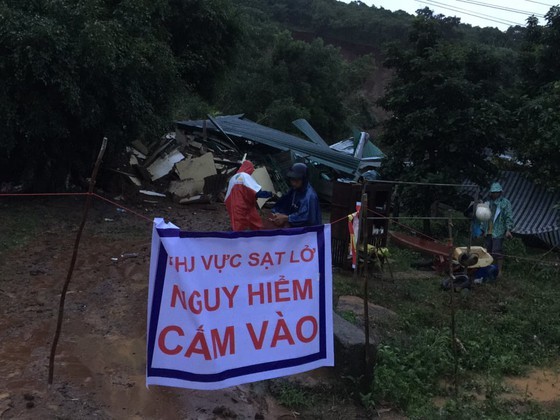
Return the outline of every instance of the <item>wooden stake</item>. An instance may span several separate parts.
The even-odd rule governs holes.
[[[469,236],[467,248],[467,253],[470,257],[472,242],[474,231],[474,224],[475,224],[477,220],[476,215],[476,210],[478,203],[479,199],[480,189],[481,188],[477,187],[474,199],[473,206],[473,215],[472,215],[470,223]]]
[[[58,342],[60,337],[64,312],[65,299],[77,258],[79,246],[83,230],[86,223],[88,214],[92,199],[96,180],[103,156],[105,152],[107,144],[107,138],[104,138],[90,179],[88,194],[85,201],[83,211],[82,220],[75,239],[73,252],[65,283],[64,283],[60,298],[57,325],[51,348],[49,363],[48,382],[49,386],[53,384],[54,362]]]
[[[369,302],[368,298],[369,294],[368,287],[368,265],[369,257],[368,253],[369,237],[369,230],[367,225],[368,199],[367,193],[363,193],[361,200],[361,213],[360,230],[362,231],[363,241],[364,264],[363,273],[364,282],[363,286],[364,296],[364,311],[365,353],[365,367],[366,365],[365,380],[368,386],[371,382],[371,363],[369,355],[370,337],[369,306]]]
[[[448,219],[448,229],[450,250],[449,259],[449,272],[451,284],[450,295],[451,317],[451,330],[452,348],[454,360],[454,387],[455,397],[459,396],[458,395],[458,350],[456,332],[456,320],[455,301],[454,297],[455,291],[454,283],[455,277],[453,271],[453,256],[454,252],[453,239],[453,234],[452,230],[453,226],[451,213]]]
[[[359,227],[358,232],[355,232],[356,238],[356,263],[354,268],[353,279],[354,284],[356,285],[358,284],[359,264],[359,246],[361,241],[362,235],[363,218],[364,213],[363,208],[363,204],[362,202],[360,212],[358,216],[359,218]],[[366,191],[366,184],[364,183],[362,187],[362,192],[361,196],[363,197]],[[367,220],[367,213],[365,217]]]

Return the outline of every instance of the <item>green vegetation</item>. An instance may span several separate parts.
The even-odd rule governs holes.
[[[239,31],[231,4],[225,0],[144,1],[70,0],[52,2],[44,0],[5,0],[0,3],[0,77],[3,82],[0,88],[0,128],[2,132],[0,143],[0,178],[25,182],[39,189],[62,188],[69,174],[78,177],[88,170],[92,155],[98,149],[102,136],[112,138],[111,151],[118,150],[128,141],[152,135],[159,136],[163,127],[168,124],[178,98],[189,94],[194,89],[204,94],[203,87],[223,69]]]
[[[221,82],[217,99],[220,109],[226,113],[243,113],[263,124],[289,131],[295,130],[291,123],[294,119],[305,118],[313,122],[313,126],[327,138],[335,139],[348,133],[347,123],[360,123],[372,119],[368,113],[354,112],[352,108],[360,106],[360,95],[355,93],[361,87],[373,66],[373,60],[368,55],[352,63],[344,60],[337,49],[317,39],[309,43],[294,40],[289,32],[270,32],[270,26],[262,25],[250,29],[246,34],[247,42],[232,67]]]
[[[515,59],[511,51],[458,42],[457,20],[434,14],[426,8],[419,15],[410,34],[410,48],[403,50],[401,46],[394,46],[389,49],[385,65],[395,70],[395,76],[380,104],[393,115],[385,124],[382,141],[392,148],[385,166],[385,174],[390,178],[438,183],[461,182],[467,177],[473,181],[484,184],[497,172],[496,166],[488,160],[484,150],[494,155],[504,152],[507,146],[508,130],[512,123],[504,91],[512,85]],[[429,214],[429,207],[438,199],[443,201],[456,190],[447,188],[417,188],[404,188],[402,198],[404,204],[409,211]]]
[[[356,1],[348,4],[334,0],[225,0],[89,1],[5,0],[0,3],[0,75],[4,82],[0,90],[0,129],[0,177],[39,190],[63,188],[70,180],[80,185],[103,135],[112,138],[110,156],[115,156],[131,139],[155,139],[177,118],[199,118],[208,113],[245,113],[249,118],[282,130],[294,131],[291,120],[306,117],[323,137],[332,142],[349,133],[349,125],[365,129],[382,128],[381,143],[390,158],[383,170],[385,177],[431,181],[461,181],[466,177],[483,183],[499,169],[493,158],[504,150],[512,150],[518,160],[531,168],[534,179],[552,189],[558,188],[560,121],[557,116],[560,63],[558,56],[560,8],[552,7],[543,25],[531,18],[526,28],[516,27],[504,32],[490,28],[474,28],[424,9],[415,17],[403,12],[392,12]],[[436,195],[443,200],[448,193],[434,189],[430,194],[409,188],[402,192],[410,211],[425,211]],[[371,85],[386,84],[387,75],[394,77],[380,102],[385,114],[378,109]],[[392,71],[378,80],[382,64]]]
[[[503,398],[510,391],[504,381],[505,377],[527,374],[534,367],[545,367],[557,364],[560,347],[560,291],[557,286],[560,275],[557,267],[533,269],[531,265],[513,259],[508,261],[505,277],[496,283],[476,287],[472,292],[455,293],[457,335],[459,395],[454,396],[454,357],[451,336],[451,317],[450,294],[440,289],[440,280],[436,277],[431,280],[415,278],[413,271],[400,271],[409,266],[414,254],[396,249],[390,249],[400,276],[394,283],[387,278],[371,283],[370,301],[393,310],[399,315],[398,333],[385,340],[380,346],[371,391],[362,396],[363,403],[373,410],[389,405],[402,410],[412,418],[451,418],[469,419],[474,417],[511,419],[515,418],[552,419],[558,408],[538,405],[520,392],[517,398]],[[521,241],[513,240],[508,245],[508,252],[521,257],[529,254]],[[335,294],[345,294],[352,279],[336,275]]]
[[[302,409],[309,408],[313,405],[314,397],[311,392],[299,385],[284,381],[280,381],[274,385],[272,391],[278,400],[279,403],[290,409]]]
[[[490,28],[473,28],[424,8],[415,16],[369,6],[357,0],[348,4],[334,0],[1,0],[0,9],[0,179],[23,183],[26,188],[46,191],[65,188],[69,180],[81,186],[103,135],[112,138],[108,158],[116,156],[130,140],[157,138],[177,118],[199,118],[208,113],[245,113],[249,118],[282,130],[293,131],[291,120],[305,117],[330,142],[348,133],[351,125],[380,130],[379,140],[388,156],[382,171],[386,178],[432,182],[489,181],[499,169],[524,166],[535,181],[556,192],[560,187],[560,7],[552,7],[542,23],[531,17],[525,27],[514,27],[505,32]],[[546,409],[526,402],[505,401],[503,376],[521,374],[531,367],[557,362],[560,339],[560,297],[557,267],[528,264],[521,259],[509,259],[506,277],[497,283],[456,295],[461,394],[449,399],[454,378],[454,358],[451,346],[449,293],[440,292],[438,280],[412,279],[374,282],[370,298],[400,314],[400,335],[382,344],[372,390],[362,399],[369,408],[389,404],[417,418],[546,418]],[[31,241],[41,221],[11,205],[1,212],[7,215],[0,230],[0,256]],[[454,198],[448,189],[404,188],[399,192],[406,212],[427,214],[433,202]],[[318,396],[288,384],[277,392],[286,406],[305,407]],[[390,250],[396,271],[409,270],[416,254],[401,250]],[[339,275],[335,279],[336,295],[360,294],[360,289]],[[376,79],[382,65],[391,79],[382,98],[373,97],[371,86],[388,82]],[[532,254],[518,241],[507,242],[507,254],[522,257]],[[99,233],[107,236],[127,233],[107,225]],[[434,224],[432,235],[447,236],[445,224]],[[507,165],[496,157],[510,150],[514,159]],[[442,409],[434,406],[436,396],[448,399]],[[354,314],[344,313],[346,320],[355,321]]]
[[[388,48],[385,65],[396,72],[380,104],[392,116],[385,122],[382,140],[391,150],[384,166],[384,175],[390,178],[437,183],[460,183],[467,179],[482,185],[490,181],[505,164],[495,157],[509,150],[517,160],[531,170],[527,172],[537,182],[553,190],[559,187],[560,174],[557,163],[560,156],[558,108],[558,72],[560,65],[556,52],[559,44],[560,8],[554,6],[546,16],[546,26],[539,26],[537,19],[531,18],[522,40],[516,49],[487,45],[464,37],[457,19],[435,14],[427,8],[418,12],[405,47],[401,43]],[[423,187],[404,187],[401,193],[403,205],[414,214],[428,215],[433,202],[456,200],[456,190],[443,187],[427,189]]]

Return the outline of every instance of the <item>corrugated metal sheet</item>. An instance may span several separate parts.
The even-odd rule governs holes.
[[[297,128],[313,142],[320,146],[328,148],[329,146],[323,139],[309,123],[306,119],[299,119],[291,122]]]
[[[223,116],[215,118],[221,127],[229,136],[237,138],[244,139],[269,146],[284,151],[292,151],[315,162],[323,164],[345,173],[350,174],[354,174],[359,167],[360,161],[352,156],[341,153],[289,134],[267,127],[261,125],[239,116]],[[176,124],[180,127],[191,128],[202,128],[204,120],[177,121]],[[209,130],[216,131],[211,123],[207,121],[207,126]]]
[[[504,196],[510,200],[512,204],[512,210],[515,227],[512,232],[523,235],[534,235],[551,246],[560,246],[560,227],[558,209],[554,208],[560,201],[560,195],[549,193],[529,180],[520,173],[508,171],[502,171],[498,180],[504,189]],[[469,188],[465,186],[464,191],[468,194],[474,196],[475,192],[475,187]],[[487,188],[481,191],[482,197],[488,197],[489,193]]]
[[[362,160],[382,160],[385,156],[381,150],[377,147],[370,141],[365,144],[362,156]],[[330,146],[331,149],[344,153],[351,155],[355,154],[356,144],[355,139],[346,139],[348,140],[343,140]]]

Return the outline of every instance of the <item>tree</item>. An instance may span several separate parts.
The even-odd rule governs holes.
[[[390,179],[439,183],[460,183],[468,179],[481,184],[497,171],[490,157],[506,149],[510,114],[507,107],[508,97],[503,87],[513,83],[513,74],[507,70],[507,63],[513,64],[513,57],[505,51],[497,51],[488,47],[462,43],[459,36],[454,33],[459,21],[424,10],[420,11],[410,35],[410,47],[406,50],[394,47],[389,50],[385,65],[395,70],[395,76],[380,103],[391,115],[385,124],[382,142],[390,147],[389,156],[383,167],[383,174]],[[455,190],[447,188],[410,187],[405,189],[403,197],[409,210],[414,213],[427,215],[433,201],[454,197]]]
[[[190,89],[199,93],[207,99],[212,97],[214,83],[235,56],[237,44],[242,32],[242,21],[237,17],[238,13],[231,1],[227,0],[168,0],[170,9],[165,19],[164,24],[170,35],[170,45],[173,52],[178,61],[182,79],[186,81]]]
[[[223,58],[209,64],[199,62],[207,54],[203,48],[228,50],[230,44],[223,45],[224,32],[230,29],[229,16],[220,11],[213,14],[210,5],[189,11],[189,18],[199,24],[190,31],[179,31],[171,25],[179,3],[183,5],[194,1],[140,0],[65,0],[61,1],[33,0],[5,0],[0,3],[0,76],[3,82],[0,88],[0,131],[0,176],[4,179],[23,179],[38,189],[61,188],[70,174],[78,178],[90,172],[88,167],[103,136],[110,137],[115,150],[132,139],[161,135],[161,130],[168,124],[177,99],[190,93],[188,88],[207,83],[224,63]],[[207,45],[196,44],[197,50],[190,48],[177,49],[177,44],[188,44],[188,37],[195,33],[198,41],[206,36]],[[210,2],[218,8],[226,0]]]
[[[327,45],[319,38],[309,43],[295,40],[288,32],[280,31],[268,22],[263,23],[246,29],[244,47],[231,70],[222,82],[216,102],[224,113],[243,113],[259,122],[281,130],[294,131],[291,121],[300,118],[309,119],[312,124],[325,138],[334,140],[348,132],[347,124],[351,115],[356,122],[367,121],[362,104],[358,99],[358,90],[373,67],[371,56],[350,63],[346,62],[335,47]]]
[[[521,67],[522,81],[520,90],[523,95],[517,114],[518,127],[515,148],[519,159],[530,167],[530,174],[535,181],[553,190],[560,190],[560,117],[558,110],[560,106],[560,57],[558,53],[560,49],[560,7],[552,7],[545,17],[547,25],[539,26],[537,18],[529,18],[524,46],[521,53]]]

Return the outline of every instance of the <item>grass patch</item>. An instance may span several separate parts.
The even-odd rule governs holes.
[[[360,294],[359,286],[355,284],[351,274],[345,273],[333,273],[333,291],[335,296],[345,296],[350,295],[355,296],[359,296]]]
[[[557,361],[560,348],[560,291],[558,285],[558,268],[535,268],[521,260],[509,259],[506,263],[505,276],[495,284],[480,286],[470,292],[455,293],[457,336],[459,343],[459,371],[460,394],[455,398],[452,386],[454,374],[454,358],[451,344],[450,315],[450,293],[441,291],[439,279],[402,278],[394,282],[386,281],[372,282],[370,300],[395,311],[399,316],[399,327],[396,335],[382,343],[378,350],[378,358],[371,391],[362,397],[367,407],[388,405],[401,409],[412,418],[435,418],[470,419],[475,417],[498,419],[531,418],[540,419],[555,418],[552,411],[528,401],[509,401],[500,397],[506,392],[502,380],[504,376],[522,375],[532,366],[547,366]],[[531,255],[532,250],[526,250],[521,241],[513,240],[508,245],[508,255]],[[390,250],[400,267],[409,264],[411,255]],[[435,398],[441,398],[444,404],[435,404]]]
[[[313,406],[315,398],[314,394],[309,390],[299,385],[282,380],[280,380],[275,382],[273,387],[271,389],[272,393],[280,404],[290,409],[297,409],[299,410],[309,408]]]
[[[417,253],[408,249],[403,248],[391,247],[389,254],[390,263],[392,264],[392,269],[396,271],[408,271],[412,269],[412,263],[420,259],[420,254]]]

